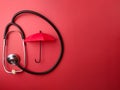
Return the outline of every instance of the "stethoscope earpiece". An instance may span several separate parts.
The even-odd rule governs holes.
[[[20,59],[18,55],[16,54],[9,54],[7,57],[7,62],[10,64],[17,65],[15,64],[19,63],[19,59]]]

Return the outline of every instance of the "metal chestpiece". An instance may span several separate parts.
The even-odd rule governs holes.
[[[18,63],[20,58],[19,57],[18,55],[14,54],[9,54],[7,57],[7,62],[10,64],[16,65],[16,63]]]

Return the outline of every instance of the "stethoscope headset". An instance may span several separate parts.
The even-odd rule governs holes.
[[[24,10],[17,12],[13,17],[10,23],[9,22],[5,29],[3,41],[3,57],[2,61],[4,69],[7,73],[10,73],[15,74],[16,72],[20,72],[24,71],[31,74],[40,75],[47,74],[51,72],[57,67],[61,60],[63,56],[64,50],[64,46],[62,37],[59,31],[55,25],[47,18],[41,14],[37,12],[29,10]],[[26,14],[24,13],[32,14],[37,16],[41,18],[50,24],[57,34],[60,42],[61,47],[60,54],[56,63],[49,69],[45,71],[39,72],[32,71],[26,68],[26,48],[24,40],[25,40],[25,34],[23,30],[20,25],[16,23],[16,20],[18,17],[19,16],[22,14]],[[7,38],[10,33],[11,32],[8,32],[10,27],[12,26],[12,25],[18,28],[19,29],[19,33],[20,33],[23,45],[24,55],[24,65],[21,65],[20,62],[20,57],[16,54],[9,54],[7,57],[8,58],[4,58],[6,57],[6,49]],[[5,64],[7,61],[10,65],[11,64],[15,65],[21,69],[22,70],[15,70],[9,71],[6,66]]]

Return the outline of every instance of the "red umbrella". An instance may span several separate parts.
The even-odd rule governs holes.
[[[34,42],[39,41],[52,41],[56,39],[52,36],[44,33],[43,34],[40,30],[40,33],[36,33],[29,36],[25,39],[25,42],[33,42],[36,41]]]
[[[40,33],[36,33],[29,36],[25,39],[25,42],[38,42],[39,40],[40,44],[40,57],[38,62],[35,58],[35,60],[36,63],[40,63],[41,59],[41,41],[54,41],[56,39],[54,37],[48,34],[44,33],[43,34],[40,30]]]

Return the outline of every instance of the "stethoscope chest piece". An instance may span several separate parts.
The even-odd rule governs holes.
[[[7,57],[7,62],[10,64],[16,65],[16,63],[18,63],[20,58],[19,57],[17,54],[9,54]]]

